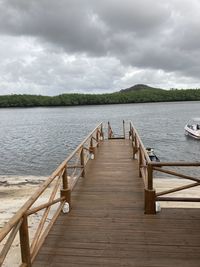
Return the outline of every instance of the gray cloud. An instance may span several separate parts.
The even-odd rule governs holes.
[[[55,94],[70,91],[82,91],[89,92],[111,91],[140,82],[144,82],[156,86],[173,87],[177,86],[188,87],[199,86],[199,75],[200,69],[198,59],[200,55],[200,43],[199,24],[200,2],[196,0],[186,1],[175,0],[163,1],[143,0],[139,1],[127,0],[122,1],[116,0],[95,0],[61,0],[57,1],[51,0],[0,0],[0,32],[1,36],[0,43],[0,93],[22,92],[49,94]]]

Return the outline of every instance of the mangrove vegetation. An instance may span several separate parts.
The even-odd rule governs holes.
[[[29,95],[28,94],[18,95],[14,94],[10,95],[0,95],[0,107],[34,107],[57,106],[63,106],[86,105],[116,104],[135,103],[159,102],[182,101],[191,101],[200,100],[200,89],[194,89],[180,90],[176,89],[166,90],[153,88],[146,86],[139,89],[130,88],[113,93],[101,94],[79,94],[77,93],[63,94],[55,96]]]

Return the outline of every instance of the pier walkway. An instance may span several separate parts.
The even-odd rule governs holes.
[[[108,267],[124,266],[139,267],[200,267],[200,209],[196,208],[163,208],[160,213],[156,211],[157,203],[161,201],[174,202],[181,202],[183,207],[185,202],[200,202],[200,197],[193,195],[188,196],[184,192],[200,185],[199,173],[188,171],[200,168],[200,162],[170,162],[152,161],[149,153],[143,143],[136,129],[130,121],[129,132],[123,120],[123,135],[114,134],[110,123],[108,123],[108,140],[105,136],[103,123],[99,124],[36,190],[24,204],[0,231],[0,266],[11,266],[8,262],[11,257],[16,257],[12,249],[14,245],[18,249],[21,256],[18,262],[20,267],[93,267],[97,266]],[[155,179],[160,173],[172,177],[181,178],[179,185],[170,184],[170,188],[162,188],[161,192],[156,186]],[[71,208],[69,213],[65,213],[67,205]],[[187,179],[187,183],[182,181]]]
[[[72,194],[72,208],[70,213],[66,214],[60,214],[48,235],[33,263],[33,267],[50,267],[101,266],[110,267],[115,266],[156,267],[160,267],[164,266],[169,267],[177,266],[200,267],[200,213],[195,209],[165,209],[156,215],[144,215],[144,185],[142,180],[139,176],[138,163],[133,158],[132,148],[130,140],[113,139],[102,142],[97,151],[94,159],[88,162],[84,179],[80,178]]]

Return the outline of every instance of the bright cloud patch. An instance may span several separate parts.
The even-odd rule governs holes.
[[[199,77],[200,69],[199,59],[200,55],[200,39],[199,30],[200,2],[196,0],[187,1],[174,0],[162,1],[144,0],[138,1],[126,0],[122,1],[116,0],[107,1],[81,0],[64,0],[60,1],[48,0],[35,1],[31,0],[0,0],[0,94],[21,93],[27,93],[51,95],[67,92],[110,92],[139,83],[146,83],[150,85],[164,88],[179,87],[186,88],[199,87],[200,81]]]

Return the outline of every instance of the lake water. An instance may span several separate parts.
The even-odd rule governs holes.
[[[94,127],[102,121],[106,124],[109,119],[114,130],[118,134],[122,133],[122,120],[128,121],[132,120],[138,130],[145,145],[154,148],[157,154],[162,161],[200,161],[200,141],[184,136],[184,126],[190,118],[196,117],[200,117],[200,102],[175,102],[173,103],[157,103],[137,104],[115,105],[87,106],[52,108],[36,108],[0,109],[0,175],[19,175],[23,176],[30,175],[38,176],[49,175],[83,139]]]

